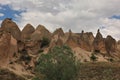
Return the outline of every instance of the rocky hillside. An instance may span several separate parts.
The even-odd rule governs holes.
[[[35,29],[31,24],[27,24],[23,29],[21,32],[20,30],[16,23],[11,20],[12,19],[6,18],[2,23],[0,29],[0,66],[8,69],[18,74],[19,75],[31,75],[32,77],[32,70],[36,63],[38,56],[41,51],[45,52],[45,53],[52,49],[54,46],[58,46],[67,45],[72,48],[77,58],[81,60],[81,62],[91,61],[90,58],[91,54],[93,54],[94,53],[98,59],[97,61],[108,61],[108,59],[120,60],[120,41],[117,42],[113,37],[109,35],[105,38],[103,38],[102,33],[101,35],[100,30],[98,30],[96,36],[95,35],[94,37],[92,32],[86,32],[82,31],[81,33],[75,33],[70,30],[68,32],[64,32],[61,27],[57,29],[52,33],[48,30],[42,25],[37,25],[39,26]],[[42,42],[44,41],[42,40],[46,40],[50,42],[49,45],[45,46],[42,46],[46,44]]]

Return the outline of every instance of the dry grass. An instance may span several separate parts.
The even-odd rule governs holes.
[[[79,80],[120,80],[120,62],[116,62],[110,63],[100,62],[102,63],[82,63],[80,69],[80,71]]]
[[[10,71],[6,69],[0,69],[0,80],[25,80],[25,79],[17,75]]]

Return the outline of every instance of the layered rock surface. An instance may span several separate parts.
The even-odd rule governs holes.
[[[97,53],[98,62],[99,61],[108,61],[109,58],[113,58],[120,60],[120,41],[117,42],[113,37],[108,35],[106,38],[104,38],[98,29],[96,36],[94,37],[92,32],[86,32],[82,31],[81,33],[75,33],[70,30],[68,31],[70,32],[64,32],[61,27],[57,29],[52,33],[48,31],[43,25],[38,25],[36,29],[30,24],[28,24],[24,27],[22,31],[20,31],[20,30],[15,22],[13,22],[9,17],[2,22],[0,30],[0,66],[11,66],[7,68],[16,73],[16,72],[20,74],[19,75],[23,74],[21,75],[31,74],[33,70],[32,70],[35,65],[41,51],[42,51],[45,53],[46,53],[54,47],[57,46],[67,45],[72,48],[72,49],[75,54],[76,58],[80,60],[82,62],[91,61],[90,58],[92,53]],[[48,46],[42,47],[41,46],[42,42],[43,38],[47,38],[50,41]]]
[[[1,27],[3,30],[8,32],[11,33],[12,36],[17,40],[21,40],[21,32],[16,23],[11,20],[10,18],[6,18],[1,24]]]
[[[99,30],[98,30],[95,38],[93,43],[94,51],[97,52],[106,53],[105,40]]]
[[[68,30],[70,31],[65,33],[61,28],[56,29],[53,33],[49,32],[43,25],[38,25],[36,29],[30,24],[28,24],[24,27],[22,31],[20,31],[20,30],[15,22],[13,22],[9,17],[2,22],[0,32],[0,48],[1,62],[6,62],[10,59],[19,52],[26,51],[26,53],[30,54],[31,55],[38,55],[39,51],[41,50],[45,51],[47,49],[48,51],[55,46],[59,46],[66,45],[70,46],[74,51],[75,53],[79,53],[80,50],[84,52],[80,52],[79,56],[84,57],[84,54],[89,55],[88,57],[92,54],[85,54],[87,53],[91,53],[96,52],[100,54],[102,53],[102,54],[106,55],[111,54],[116,56],[120,51],[120,42],[117,43],[115,39],[110,36],[108,36],[105,38],[104,38],[98,29],[96,36],[94,37],[92,32],[86,32],[82,31],[81,33],[75,33],[70,30]],[[41,42],[43,38],[47,38],[51,41],[50,42],[49,46],[41,48]],[[79,50],[77,49],[81,49]],[[77,51],[75,51],[76,49]]]
[[[0,31],[0,64],[5,65],[9,63],[10,61],[10,59],[11,61],[15,54],[16,55],[18,53],[17,46],[17,40],[14,38],[13,38],[11,34],[7,32],[2,30],[1,28]]]
[[[22,32],[22,36],[21,34],[22,41],[25,41],[30,39],[32,34],[35,30],[33,26],[31,24],[27,24],[23,29]]]

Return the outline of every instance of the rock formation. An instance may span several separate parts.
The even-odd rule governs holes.
[[[109,53],[109,54],[116,51],[117,47],[117,43],[116,40],[109,35],[108,35],[106,39],[105,40],[105,45],[107,53]]]
[[[93,49],[93,45],[92,45],[94,40],[94,36],[93,36],[92,32],[86,32],[85,34],[83,30],[82,33],[80,35],[80,41],[79,39],[80,48],[81,48],[88,51],[92,51]]]
[[[81,33],[75,33],[70,30],[68,31],[70,32],[64,32],[61,27],[57,29],[52,33],[48,31],[43,25],[38,25],[36,29],[30,24],[28,24],[24,27],[22,31],[20,31],[20,30],[15,22],[13,22],[10,18],[6,18],[2,23],[1,25],[0,32],[0,67],[4,67],[15,73],[17,72],[21,76],[26,76],[26,72],[28,76],[29,75],[35,76],[34,75],[34,68],[37,63],[37,61],[40,56],[40,54],[41,52],[46,53],[56,46],[68,45],[73,51],[75,53],[76,59],[78,59],[82,62],[86,62],[91,61],[90,58],[93,53],[98,53],[94,55],[97,57],[97,61],[102,61],[106,62],[110,60],[111,59],[118,61],[120,60],[120,39],[117,43],[116,41],[113,37],[109,35],[105,38],[104,38],[98,29],[96,36],[94,37],[92,32],[84,32],[83,29]],[[43,47],[42,44],[45,43],[45,44]],[[45,40],[46,38],[46,42]],[[47,46],[46,44],[47,42]]]
[[[63,37],[65,35],[62,29],[63,28],[59,28],[55,30],[52,35],[55,36],[53,35],[58,35],[59,37]]]
[[[65,35],[62,29],[63,28],[59,28],[57,29],[53,32],[51,36],[52,36],[49,48],[51,49],[52,48],[56,46],[60,46],[64,44],[65,42],[65,38],[64,40],[65,36]]]
[[[66,44],[70,47],[71,47],[74,52],[77,53],[78,57],[85,59],[87,58],[88,62],[90,56],[93,51],[99,53],[102,57],[103,54],[108,55],[106,54],[111,54],[116,56],[120,55],[117,53],[120,53],[120,41],[118,42],[116,42],[116,40],[110,36],[108,36],[105,38],[103,38],[103,37],[99,30],[98,30],[95,39],[92,32],[86,32],[82,31],[81,33],[73,33],[70,29],[69,32],[64,33],[64,32],[61,27],[57,29],[52,33],[48,31],[43,25],[38,25],[38,26],[35,30],[34,28],[31,24],[27,24],[21,32],[16,23],[14,22],[9,18],[7,18],[2,22],[0,30],[0,59],[1,59],[0,63],[4,62],[6,64],[10,62],[15,55],[18,55],[19,57],[18,53],[22,53],[22,50],[24,55],[24,51],[29,55],[30,55],[38,56],[38,52],[39,54],[40,50],[47,51],[51,50],[53,47],[57,46],[61,46]],[[45,47],[41,47],[41,45],[43,38],[47,38],[50,40],[50,44],[49,45]],[[30,59],[32,60],[34,58]],[[86,56],[88,57],[83,57]],[[29,61],[31,62],[33,61]],[[83,52],[80,52],[81,51]],[[102,55],[101,54],[102,52]],[[36,57],[35,58],[36,60]]]
[[[32,34],[35,30],[33,26],[31,24],[27,24],[23,29],[22,32],[22,36],[21,34],[22,41],[25,41],[30,39]]]
[[[31,36],[31,39],[35,41],[39,41],[42,40],[43,37],[48,38],[50,39],[51,37],[51,33],[42,25],[38,25],[38,26],[35,31]]]
[[[16,23],[11,20],[10,18],[6,18],[1,24],[1,27],[3,30],[8,32],[11,33],[12,36],[17,40],[21,40],[21,32]]]
[[[18,52],[17,47],[17,43],[16,39],[13,38],[11,34],[7,32],[2,30],[1,28],[0,30],[0,64],[4,65],[8,64],[11,59],[12,61],[12,59],[14,56],[15,55],[18,53],[17,50]]]
[[[75,47],[79,47],[79,36],[71,32],[73,31],[69,30],[69,34],[68,38],[66,42],[66,44],[72,48]]]
[[[105,53],[106,53],[105,40],[99,30],[98,28],[97,34],[93,42],[94,51],[96,52]]]

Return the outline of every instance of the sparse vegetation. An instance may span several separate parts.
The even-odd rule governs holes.
[[[45,50],[41,49],[37,52],[40,53],[41,53]]]
[[[25,80],[23,77],[19,76],[12,72],[7,69],[0,69],[0,80]]]
[[[77,80],[77,76],[79,71],[79,63],[76,61],[72,51],[69,47],[65,46],[61,46],[63,47],[54,47],[51,51],[46,54],[42,54],[38,61],[37,65],[36,66],[35,71],[37,74],[37,75],[41,74],[39,75],[43,74],[44,76],[44,78],[42,79],[47,80]]]
[[[92,53],[90,58],[94,63],[97,59],[97,58],[94,53]]]
[[[96,53],[100,53],[100,50],[95,50],[94,52]]]
[[[108,61],[113,62],[115,60],[113,58],[109,58]]]
[[[27,64],[31,61],[31,58],[28,54],[26,50],[22,50],[20,53],[20,61],[25,61],[26,65]]]
[[[46,47],[44,46],[49,46],[50,40],[48,38],[44,37],[43,36],[41,43],[41,48]]]
[[[32,80],[40,80],[38,77],[34,77]]]
[[[80,69],[79,80],[120,80],[120,66],[119,62],[110,63],[106,62],[99,62],[92,64],[94,63],[87,62],[89,63],[82,63],[80,67]]]

